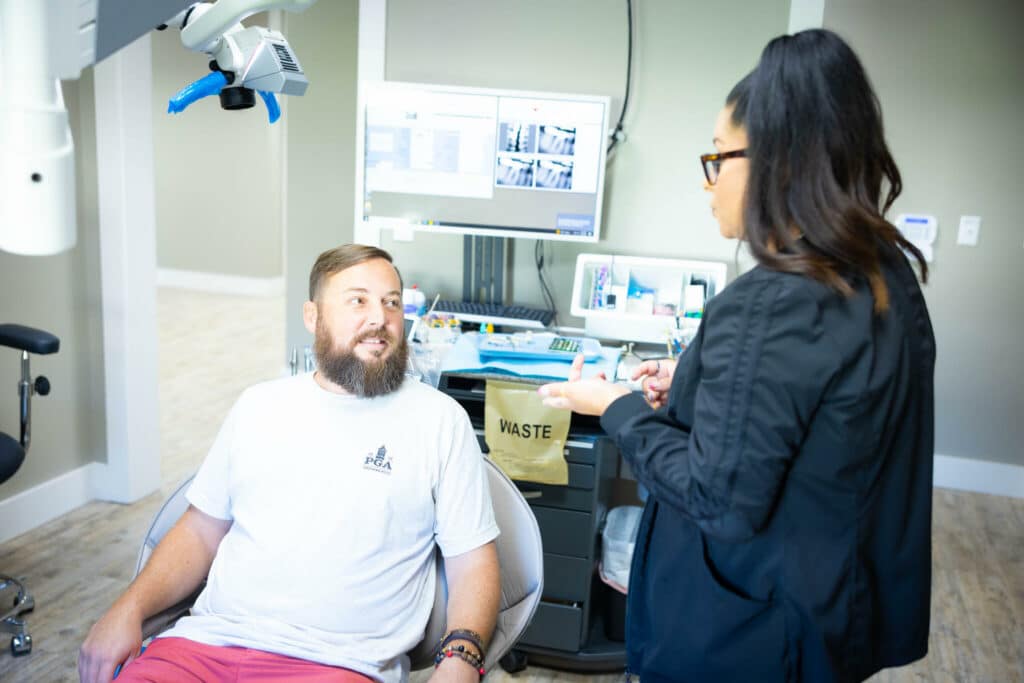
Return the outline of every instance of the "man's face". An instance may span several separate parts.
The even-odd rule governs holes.
[[[407,349],[403,333],[403,311],[400,280],[393,266],[384,259],[373,259],[348,268],[329,277],[322,285],[318,302],[308,302],[304,311],[307,328],[315,334],[314,348],[318,370],[325,378],[349,392],[359,396],[372,397],[392,392],[400,386],[404,378],[407,360]]]

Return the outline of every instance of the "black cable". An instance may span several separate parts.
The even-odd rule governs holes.
[[[546,280],[543,269],[545,264],[545,260],[543,252],[543,243],[540,239],[535,242],[535,251],[534,256],[543,297],[546,305],[553,316],[552,323],[557,326],[558,322],[558,314],[553,295]]]
[[[547,284],[543,270],[544,266],[544,262],[543,245],[542,241],[538,240],[535,243],[535,250],[534,257],[543,296],[545,300],[545,304],[553,313],[555,308],[553,298]]]
[[[611,135],[611,140],[607,149],[608,155],[612,152],[623,137],[623,122],[627,111],[631,88],[632,55],[633,47],[633,41],[632,0],[626,0],[627,12],[627,66],[625,91],[622,109],[617,123]]]

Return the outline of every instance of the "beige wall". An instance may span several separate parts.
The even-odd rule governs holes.
[[[1020,134],[1024,105],[1024,52],[1019,31],[1024,22],[1024,4],[1018,0],[900,0],[828,0],[824,24],[847,38],[862,58],[879,94],[892,150],[902,172],[905,191],[893,211],[935,214],[940,224],[931,279],[925,291],[937,338],[936,403],[936,453],[1024,465],[1024,293],[1024,232],[1021,228],[1021,184],[1024,177],[1024,135]],[[984,219],[977,247],[957,246],[956,235],[960,215],[978,215]]]
[[[88,463],[105,460],[102,328],[100,313],[100,286],[95,119],[92,70],[88,69],[78,81],[65,82],[63,88],[75,145],[78,235],[77,246],[66,253],[36,258],[0,252],[0,320],[45,329],[61,338],[59,354],[32,357],[32,375],[45,374],[52,383],[51,395],[33,399],[33,439],[28,457],[17,474],[0,487],[0,501]],[[18,408],[17,385],[20,378],[20,352],[0,346],[0,430],[18,438]]]
[[[358,9],[358,0],[324,0],[302,13],[286,15],[286,33],[310,81],[306,96],[289,99],[283,118],[287,128],[287,159],[286,328],[287,348],[302,347],[310,342],[301,320],[301,305],[307,300],[308,274],[316,256],[324,250],[352,240],[354,203],[356,85]]]
[[[765,40],[787,28],[789,1],[716,3],[713,8],[694,0],[648,0],[637,4],[633,95],[626,123],[630,137],[608,169],[602,242],[584,247],[551,242],[553,288],[566,320],[576,253],[583,251],[712,258],[733,262],[736,245],[721,240],[706,205],[697,155],[710,149],[714,117],[731,85],[751,67]],[[521,0],[511,13],[506,2],[463,0],[440,3],[387,0],[386,79],[612,95],[614,116],[618,116],[625,80],[626,44],[625,3],[620,0]],[[312,83],[307,96],[289,101],[287,137],[287,348],[310,343],[297,312],[305,298],[305,277],[318,251],[353,238],[357,1],[319,2],[304,14],[287,16],[287,32]],[[381,244],[393,252],[407,282],[456,298],[461,295],[461,237],[420,234],[413,243],[396,243],[386,233]],[[516,301],[540,305],[542,300],[533,263],[533,241],[513,241],[515,269],[511,285]],[[707,54],[707,35],[718,35],[714,56]],[[501,45],[498,35],[516,39],[516,46]],[[678,152],[664,141],[678,140]]]
[[[568,312],[576,253],[584,251],[649,256],[705,258],[734,262],[735,244],[721,239],[708,209],[698,155],[711,150],[713,121],[731,86],[751,68],[766,40],[787,30],[789,0],[706,2],[694,0],[645,0],[634,3],[635,34],[632,95],[625,123],[627,138],[607,166],[602,241],[587,246],[550,243],[552,285],[563,323],[582,324]],[[512,12],[505,2],[462,0],[440,3],[388,0],[386,78],[391,80],[606,95],[611,95],[613,120],[617,120],[624,92],[626,60],[626,17],[624,0],[520,0]],[[394,254],[409,282],[417,282],[427,292],[441,291],[445,297],[461,298],[461,237],[419,234],[413,243],[396,242],[386,233],[382,244]],[[514,240],[513,294],[517,302],[542,306],[531,240]]]
[[[254,108],[230,113],[221,109],[218,97],[208,97],[193,104],[184,112],[173,116],[166,113],[168,99],[186,85],[208,74],[207,57],[183,49],[178,30],[152,31],[153,75],[153,126],[158,268],[172,269],[258,278],[280,277],[283,273],[281,209],[282,121],[270,126],[264,105],[258,97]],[[245,21],[247,25],[268,25],[267,15],[261,13]]]
[[[1024,390],[1022,234],[1018,224],[1024,143],[1017,132],[1024,103],[1024,53],[1016,33],[1024,18],[1024,6],[1016,0],[983,0],[976,3],[930,0],[829,0],[824,23],[847,37],[862,56],[879,92],[894,153],[904,173],[905,191],[896,209],[934,213],[941,222],[932,279],[926,290],[938,337],[937,453],[1024,465]],[[286,15],[286,32],[312,82],[307,96],[286,103],[285,130],[267,126],[261,109],[228,116],[211,101],[174,118],[155,115],[158,227],[188,249],[160,266],[262,277],[281,274],[281,263],[255,245],[271,245],[280,222],[268,219],[287,200],[288,347],[307,343],[299,316],[309,265],[320,250],[352,238],[357,27],[357,0],[325,0],[301,15]],[[629,138],[609,167],[603,241],[587,249],[633,254],[733,259],[734,247],[718,237],[700,186],[697,155],[709,148],[712,119],[730,85],[753,65],[764,42],[788,25],[788,1],[703,3],[692,0],[646,0],[635,3],[637,26],[633,98],[625,125]],[[50,376],[54,393],[34,401],[34,446],[23,469],[0,489],[0,500],[105,456],[94,105],[91,70],[64,86],[76,144],[79,243],[71,252],[49,257],[0,256],[0,320],[42,327],[62,337],[61,353],[34,359],[33,370]],[[389,0],[387,31],[388,79],[611,94],[617,111],[624,81],[624,4],[619,0],[522,0],[513,14],[500,2]],[[456,297],[461,290],[460,239],[420,235],[412,244],[387,241],[409,281]],[[159,74],[166,65],[182,68],[181,79],[195,79],[204,65],[170,49],[169,34],[154,34],[155,96],[161,102],[181,84]],[[17,353],[0,348],[0,430],[17,433]],[[516,245],[515,299],[528,303],[542,303],[531,263],[532,241]],[[552,245],[555,296],[565,310],[577,246]],[[983,216],[981,239],[976,248],[955,246],[955,225],[961,213]],[[274,134],[288,136],[286,196],[275,189]],[[225,243],[246,257],[231,265],[226,257],[202,261]],[[514,49],[503,47],[498,37],[521,36]]]
[[[889,140],[904,175],[905,191],[895,210],[934,213],[941,223],[932,280],[925,289],[936,327],[939,356],[937,375],[937,453],[1024,465],[1024,354],[1022,321],[1022,234],[1017,222],[1024,153],[1018,127],[1024,104],[1024,53],[1016,33],[1024,18],[1024,5],[1017,0],[984,0],[976,3],[936,0],[827,0],[824,24],[846,36],[861,54],[881,98]],[[553,284],[564,322],[579,322],[566,314],[576,253],[584,251],[708,258],[734,262],[735,244],[720,239],[703,193],[697,155],[709,149],[713,119],[731,85],[754,65],[767,39],[787,31],[789,0],[705,3],[694,0],[645,0],[635,3],[636,31],[633,92],[625,127],[629,137],[608,167],[602,242],[584,247],[550,242]],[[625,12],[623,0],[520,0],[511,12],[506,2],[457,0],[440,3],[388,0],[385,72],[387,79],[612,95],[617,113],[625,79]],[[291,225],[288,281],[289,347],[308,343],[297,314],[310,261],[318,249],[351,239],[355,1],[320,4],[289,23],[300,32],[292,37],[317,89],[320,78],[332,79],[330,98],[313,93],[296,103],[288,134],[300,139],[289,146],[288,214]],[[461,293],[461,237],[418,235],[413,243],[396,242],[386,234],[382,244],[394,253],[407,282],[457,298]],[[542,304],[532,259],[533,241],[515,242],[514,295],[519,303]],[[980,215],[984,219],[978,248],[955,246],[956,223],[961,214]],[[330,63],[334,67],[313,79],[312,71]],[[309,40],[320,41],[307,57]]]

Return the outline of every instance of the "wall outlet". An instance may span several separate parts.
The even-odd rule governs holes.
[[[957,245],[973,246],[977,245],[979,237],[981,221],[981,217],[977,216],[961,216],[960,219],[957,240]]]

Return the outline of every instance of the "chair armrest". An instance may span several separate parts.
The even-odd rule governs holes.
[[[25,326],[13,324],[0,324],[0,345],[6,346],[36,354],[52,354],[59,350],[59,339],[50,333],[37,329]]]

